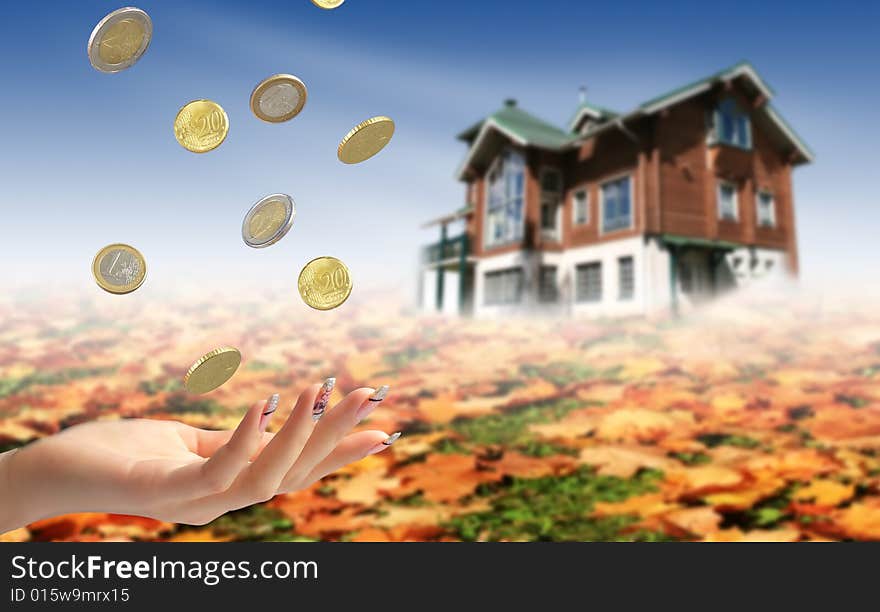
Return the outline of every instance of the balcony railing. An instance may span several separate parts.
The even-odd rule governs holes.
[[[446,240],[431,244],[423,248],[422,258],[424,263],[429,265],[452,260],[458,260],[469,254],[469,250],[468,237],[466,232],[458,235],[446,238]]]

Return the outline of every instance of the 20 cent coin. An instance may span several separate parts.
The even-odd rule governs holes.
[[[318,310],[331,310],[343,304],[351,294],[352,288],[352,282],[350,272],[343,262],[333,257],[325,256],[310,261],[302,270],[298,279],[298,288],[303,301],[309,306]]]
[[[229,122],[227,114],[219,104],[210,100],[200,99],[188,103],[179,110],[174,122],[174,133],[177,140],[184,148],[195,153],[204,153],[212,150],[220,146],[227,136],[229,128]]]

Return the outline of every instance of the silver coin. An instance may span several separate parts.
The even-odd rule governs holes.
[[[254,248],[264,248],[276,243],[284,237],[292,227],[296,211],[294,200],[287,194],[273,194],[263,198],[253,205],[245,216],[242,226],[242,236],[245,243]]]
[[[88,42],[88,54],[90,62],[96,70],[107,73],[116,73],[128,68],[137,62],[146,51],[152,39],[152,22],[148,14],[139,8],[126,7],[114,11],[103,18],[94,28]]]
[[[101,276],[109,285],[122,286],[130,284],[138,277],[141,272],[140,261],[131,253],[124,249],[115,249],[106,253],[99,262],[99,271]]]
[[[266,115],[273,118],[280,118],[291,113],[299,105],[300,97],[299,91],[290,83],[276,83],[265,90],[259,101],[260,110]]]

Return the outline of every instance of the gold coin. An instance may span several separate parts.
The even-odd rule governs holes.
[[[193,393],[204,394],[214,390],[226,383],[235,373],[241,362],[241,354],[237,349],[230,347],[220,347],[206,354],[197,360],[189,369],[185,375],[183,380],[186,390]]]
[[[297,77],[287,74],[277,74],[267,78],[257,85],[253,91],[250,100],[250,105],[253,113],[260,119],[267,122],[278,123],[287,121],[298,115],[302,111],[307,99],[307,90],[305,84]]]
[[[106,291],[115,294],[126,294],[134,291],[142,285],[146,276],[147,267],[143,255],[135,248],[125,244],[112,244],[105,247],[98,252],[93,261],[92,268],[93,275],[98,285]]]
[[[329,10],[337,8],[343,4],[345,0],[311,0],[314,5],[320,8]]]
[[[377,116],[361,123],[350,131],[342,140],[338,148],[338,159],[344,163],[352,164],[364,161],[379,153],[388,143],[394,134],[395,126],[392,119],[382,116]]]
[[[219,147],[228,135],[229,123],[227,115],[223,108],[213,101],[201,99],[192,101],[180,109],[174,121],[174,131],[177,141],[186,149],[195,153],[204,153]]]
[[[351,294],[352,288],[351,276],[348,269],[343,262],[333,257],[326,256],[317,258],[309,262],[302,270],[298,279],[298,288],[303,301],[309,306],[318,310],[331,310],[343,304]]]
[[[150,17],[142,10],[130,6],[112,12],[103,18],[93,30],[88,43],[88,54],[92,66],[101,72],[110,73],[120,72],[136,63],[146,51],[152,39],[152,23]]]

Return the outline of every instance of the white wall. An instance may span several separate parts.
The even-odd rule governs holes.
[[[522,251],[484,258],[477,261],[475,268],[475,315],[481,317],[498,317],[513,314],[542,313],[552,315],[571,314],[576,316],[611,317],[642,314],[646,312],[646,297],[651,288],[645,284],[650,277],[645,272],[645,246],[642,236],[582,247],[559,252],[542,252],[527,254]],[[486,305],[484,292],[485,274],[491,271],[507,269],[517,267],[523,268],[525,290],[522,303],[514,305]],[[574,303],[576,280],[576,265],[597,261],[602,262],[602,301],[593,303]],[[537,303],[537,295],[529,291],[529,287],[537,288],[537,276],[540,265],[555,265],[557,269],[557,285],[568,289],[560,292],[560,303],[553,305]],[[633,299],[619,301],[618,266],[618,257],[633,256],[635,288]]]
[[[459,276],[457,271],[450,271],[446,270],[444,274],[444,284],[443,309],[442,314],[447,315],[458,315],[459,285]],[[422,288],[421,298],[422,310],[428,313],[436,313],[436,297],[437,269],[423,269],[421,273],[422,275]]]

